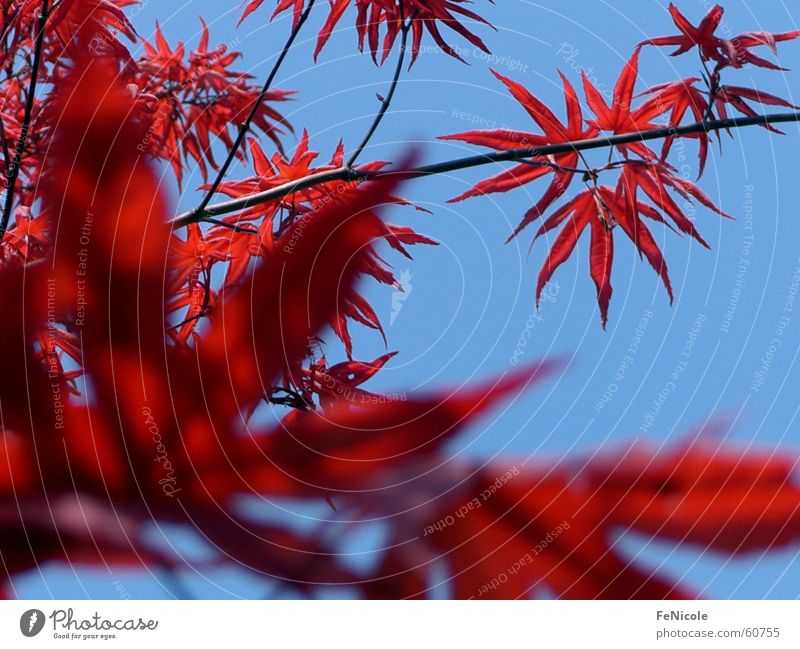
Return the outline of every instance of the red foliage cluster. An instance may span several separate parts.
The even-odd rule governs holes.
[[[230,132],[241,126],[255,103],[260,105],[252,122],[280,148],[281,127],[290,128],[287,122],[271,103],[284,101],[292,94],[285,91],[270,91],[261,100],[259,87],[250,83],[251,75],[230,69],[241,54],[221,45],[209,50],[209,29],[203,22],[202,35],[197,47],[186,56],[185,45],[179,42],[173,51],[157,25],[155,47],[145,41],[145,53],[137,63],[137,69],[129,81],[136,86],[140,99],[154,115],[145,143],[148,151],[170,162],[180,183],[183,167],[190,159],[196,162],[203,177],[207,178],[207,166],[218,169],[211,147],[212,141],[221,141],[229,150],[234,145]]]
[[[128,92],[151,116],[146,132],[137,146],[139,150],[169,161],[179,182],[186,164],[193,160],[205,178],[208,166],[217,169],[211,144],[212,140],[230,148],[233,143],[230,133],[242,124],[254,104],[259,101],[260,87],[252,83],[250,75],[230,68],[241,55],[224,45],[209,49],[209,30],[204,24],[201,38],[196,49],[187,54],[183,42],[172,49],[157,26],[155,47],[144,41],[144,54],[135,62],[120,38],[139,39],[121,8],[138,3],[133,0],[61,0],[49,14],[44,34],[40,77],[54,78],[67,73],[70,60],[79,55],[78,43],[94,56],[121,62],[120,74]],[[52,124],[57,117],[38,96],[34,99],[29,126],[22,130],[32,61],[25,61],[14,68],[15,57],[36,48],[33,41],[41,8],[37,2],[11,2],[2,26],[8,45],[0,53],[0,64],[15,71],[3,83],[2,116],[2,138],[5,154],[0,166],[6,177],[12,163],[20,165],[20,179],[15,196],[22,211],[18,220],[24,225],[35,197],[34,192],[44,156],[52,142]],[[288,124],[272,104],[285,101],[292,93],[278,90],[267,93],[252,123],[280,147],[279,134]],[[0,250],[0,259],[7,263],[20,262],[39,249],[38,245],[21,252],[5,239]],[[23,142],[25,155],[16,160],[10,149],[17,142]],[[36,237],[40,236],[41,227],[30,223]]]
[[[677,46],[671,56],[676,56],[687,52],[695,47],[699,49],[701,57],[706,61],[714,61],[718,70],[727,67],[740,68],[748,64],[760,67],[779,70],[779,66],[755,54],[752,50],[760,46],[768,46],[775,55],[777,51],[776,44],[782,41],[791,40],[800,36],[800,31],[777,33],[761,32],[749,32],[730,38],[724,38],[715,34],[723,18],[724,10],[720,5],[714,5],[695,28],[674,4],[670,3],[669,11],[676,26],[681,33],[674,36],[664,36],[646,40],[643,44],[658,46]]]
[[[798,38],[800,31],[779,34],[749,33],[728,41],[713,35],[722,15],[722,8],[716,5],[695,29],[672,4],[669,10],[683,35],[651,39],[637,46],[620,74],[608,101],[582,70],[582,79],[586,103],[595,118],[584,119],[576,90],[562,74],[568,124],[563,124],[545,104],[521,85],[493,72],[541,129],[541,135],[507,129],[460,133],[441,137],[499,150],[533,148],[586,139],[600,134],[615,135],[633,134],[659,128],[672,128],[687,124],[686,117],[695,122],[728,117],[727,105],[748,116],[757,114],[745,100],[794,108],[788,101],[756,89],[722,84],[720,72],[728,67],[738,68],[747,63],[774,69],[781,69],[754,55],[749,49],[763,44],[775,48],[775,42]],[[553,180],[537,203],[526,212],[511,238],[540,217],[564,194],[577,176],[587,187],[549,215],[536,232],[534,240],[560,226],[562,230],[554,240],[538,278],[537,299],[557,268],[569,258],[584,230],[590,229],[590,272],[596,288],[602,326],[607,324],[614,245],[613,231],[618,227],[659,275],[672,302],[673,294],[664,258],[645,221],[649,220],[671,227],[668,221],[703,245],[709,247],[670,193],[688,204],[693,200],[722,216],[726,216],[701,189],[668,161],[675,136],[665,138],[660,153],[642,141],[615,145],[617,157],[593,168],[579,151],[532,158],[479,184],[453,201],[493,192],[506,192],[553,173]],[[701,79],[694,77],[653,86],[635,94],[641,49],[645,45],[678,45],[677,56],[697,46],[703,61],[714,60],[717,64],[713,72],[704,73],[705,91],[695,86]],[[704,172],[710,136],[702,131],[681,135],[699,140],[699,177]],[[616,185],[601,185],[598,180],[612,171],[620,171]]]
[[[190,566],[199,571],[237,564],[310,597],[327,586],[350,586],[358,597],[424,597],[436,586],[433,566],[445,565],[452,597],[690,597],[697,592],[633,563],[616,547],[615,536],[627,531],[730,554],[768,549],[800,540],[800,489],[792,482],[795,458],[734,452],[700,436],[663,452],[637,445],[572,463],[510,458],[484,463],[450,457],[447,445],[489,409],[557,371],[560,364],[546,361],[469,386],[399,399],[363,388],[395,355],[389,352],[370,362],[353,360],[348,320],[383,332],[378,316],[358,290],[360,277],[398,285],[378,247],[408,256],[409,246],[437,242],[380,218],[386,205],[410,205],[396,194],[402,172],[366,181],[321,181],[175,233],[169,222],[171,211],[155,169],[159,161],[170,163],[178,180],[187,164],[216,169],[212,144],[238,154],[232,134],[256,105],[253,124],[277,149],[269,156],[256,135],[250,141],[253,176],[201,187],[237,199],[346,167],[343,144],[321,165],[305,132],[291,157],[280,147],[281,128],[291,128],[270,103],[287,98],[286,92],[261,93],[247,75],[231,69],[238,55],[223,48],[210,49],[207,28],[194,52],[169,44],[160,30],[136,61],[118,37],[138,38],[121,10],[130,0],[59,0],[38,40],[38,15],[30,2],[4,3],[4,71],[19,52],[41,50],[47,98],[29,101],[34,59],[21,55],[20,72],[0,81],[6,94],[0,115],[4,143],[16,142],[16,158],[6,146],[3,171],[19,165],[19,184],[5,189],[15,216],[2,233],[0,352],[0,562],[7,595],[16,575],[48,561],[183,569],[188,561],[146,534],[151,522],[183,525],[207,541],[213,551]],[[619,160],[601,169],[582,169],[583,155],[574,151],[524,162],[455,199],[510,189],[552,174],[551,183],[511,236],[546,214],[578,176],[588,186],[546,217],[536,236],[562,226],[539,278],[539,292],[586,228],[603,323],[607,317],[614,229],[618,225],[670,288],[665,262],[644,220],[667,222],[706,245],[667,190],[716,209],[698,187],[677,174],[668,161],[670,137],[660,153],[640,142],[618,146]],[[633,109],[639,47],[617,82],[611,106],[584,77],[585,100],[595,117],[587,120],[575,89],[565,77],[566,122],[519,84],[496,74],[543,132],[485,131],[447,137],[499,150],[552,144],[652,128],[654,118],[668,114],[671,125],[749,93],[718,85],[705,95],[688,82],[651,88]],[[376,565],[355,567],[342,558],[338,535],[327,529],[309,533],[252,516],[242,504],[254,496],[262,501],[290,497],[309,503],[329,503],[347,523],[383,519],[390,538]],[[449,53],[436,25],[441,22],[483,48],[454,16],[478,19],[457,0],[356,1],[359,33],[377,56],[379,31],[384,30],[383,58],[404,18],[411,20],[416,46],[424,29]],[[705,58],[737,68],[765,35],[745,35],[734,59],[729,46],[713,38],[714,12],[696,29],[675,18],[684,36],[653,40],[650,44],[699,45]],[[328,327],[344,341],[348,359],[329,365],[318,337]],[[350,2],[334,2],[319,41],[320,48]],[[289,407],[277,424],[255,415],[267,403]],[[361,175],[384,171],[388,163],[377,160],[345,170]],[[306,3],[281,1],[276,11],[294,10],[296,21]],[[617,185],[599,185],[597,177],[621,169]],[[707,140],[700,137],[702,168]]]
[[[460,22],[459,18],[477,22],[490,26],[488,22],[466,6],[470,0],[331,0],[328,17],[318,35],[314,55],[316,59],[347,10],[354,5],[357,10],[356,25],[361,52],[367,44],[374,61],[383,63],[388,56],[406,20],[410,22],[412,37],[412,65],[419,52],[424,34],[428,32],[438,47],[447,54],[459,60],[463,60],[456,49],[449,45],[440,31],[440,24],[447,27],[484,52],[490,52],[483,41]],[[298,22],[308,0],[280,0],[272,18],[292,9],[294,25]],[[239,23],[263,4],[265,0],[251,0],[245,8]]]
[[[184,342],[216,304],[218,294],[240,284],[253,258],[269,258],[275,251],[282,236],[322,207],[341,203],[358,183],[337,181],[319,184],[311,188],[295,192],[289,197],[266,202],[224,218],[204,233],[196,224],[189,226],[186,240],[174,239],[174,259],[177,272],[171,293],[177,298],[169,304],[169,311],[179,312],[183,317],[175,334],[176,341]],[[249,141],[255,175],[242,180],[221,183],[216,191],[231,197],[241,197],[304,178],[316,173],[341,167],[344,161],[344,146],[340,144],[328,165],[311,166],[319,154],[309,150],[308,133],[304,132],[301,140],[290,160],[277,151],[269,160],[256,140]],[[348,356],[352,358],[352,342],[346,321],[353,320],[384,334],[380,319],[368,302],[356,291],[342,291],[338,307],[330,322],[333,330],[344,343]],[[377,234],[404,256],[411,258],[405,246],[418,244],[437,245],[434,241],[415,232],[409,228],[381,222]],[[399,287],[397,280],[384,260],[370,246],[359,263],[358,272],[387,285]],[[227,263],[226,277],[217,291],[211,286],[211,269],[219,263]],[[359,170],[378,171],[389,163],[378,161],[357,166]],[[384,199],[387,204],[408,205],[404,199],[388,194]]]

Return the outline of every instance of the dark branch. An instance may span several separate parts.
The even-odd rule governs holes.
[[[792,122],[800,122],[800,112],[792,112],[708,121],[679,126],[673,126],[637,132],[593,138],[536,147],[509,149],[426,165],[400,172],[391,170],[367,172],[345,167],[317,173],[267,190],[209,206],[205,210],[205,215],[218,216],[233,213],[250,207],[279,199],[300,190],[335,181],[366,181],[401,174],[405,179],[446,173],[494,163],[519,161],[571,152],[598,149],[636,142],[660,139],[669,137],[759,125]],[[172,222],[174,227],[180,227],[202,220],[202,216],[196,209],[177,216]]]
[[[360,156],[377,130],[382,120],[389,108],[396,90],[403,67],[407,45],[408,35],[413,17],[408,22],[404,22],[401,28],[401,35],[400,50],[396,66],[389,90],[385,98],[382,99],[380,108],[366,134],[349,159],[346,164],[347,167],[352,167]],[[402,2],[400,7],[402,15]]]
[[[213,182],[200,204],[193,212],[199,216],[197,220],[201,220],[211,199],[218,189],[244,140],[246,135],[250,129],[251,125],[272,85],[276,76],[296,38],[307,19],[314,5],[315,0],[309,0],[308,4],[292,31],[268,76],[247,117],[240,127],[237,136]]]
[[[2,145],[2,150],[5,169],[8,170],[11,164],[11,157],[4,125],[4,122],[0,114],[0,145]]]
[[[8,227],[13,209],[14,195],[23,155],[31,123],[39,71],[41,64],[41,55],[43,47],[45,27],[48,16],[48,8],[49,0],[43,0],[37,27],[37,33],[31,74],[20,133],[15,152],[8,177],[4,207],[2,217],[0,221],[0,242],[2,242]],[[8,168],[5,173],[9,173]]]

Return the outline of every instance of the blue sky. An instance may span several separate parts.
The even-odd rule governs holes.
[[[386,325],[390,349],[402,352],[370,386],[377,391],[412,393],[504,371],[516,356],[521,363],[556,354],[568,360],[564,375],[525,394],[505,409],[474,426],[453,451],[482,458],[499,453],[558,458],[640,438],[657,445],[678,442],[688,431],[712,420],[722,421],[722,434],[733,443],[800,451],[797,396],[800,313],[784,311],[800,273],[799,185],[796,181],[798,126],[787,124],[783,138],[754,127],[723,137],[723,156],[714,145],[700,186],[737,221],[726,221],[700,206],[692,217],[713,252],[668,231],[652,229],[665,254],[676,295],[672,307],[654,271],[618,238],[608,329],[602,331],[588,272],[586,240],[559,270],[539,313],[534,310],[535,280],[547,246],[540,240],[530,253],[528,232],[506,246],[503,241],[544,188],[540,183],[510,192],[449,205],[446,201],[500,168],[485,167],[418,181],[404,188],[403,194],[431,211],[431,215],[402,208],[390,216],[441,242],[438,248],[417,247],[413,263],[393,254],[388,257],[408,288],[403,301],[383,286],[366,292]],[[395,159],[410,142],[420,146],[426,161],[444,160],[477,152],[457,142],[436,142],[435,137],[492,123],[534,131],[528,116],[489,73],[490,66],[520,82],[563,116],[558,68],[577,86],[583,68],[600,88],[610,88],[636,43],[647,37],[675,33],[664,3],[644,0],[536,2],[505,0],[494,6],[477,0],[476,7],[498,30],[474,27],[493,51],[491,59],[453,36],[469,65],[426,52],[402,79],[390,113],[362,159]],[[321,2],[278,77],[278,87],[298,90],[297,100],[284,108],[298,134],[307,127],[313,148],[326,160],[341,136],[351,148],[367,128],[392,72],[392,63],[377,69],[368,56],[357,53],[352,15],[347,15],[314,67],[310,52],[328,3]],[[798,546],[763,556],[726,558],[626,536],[619,541],[629,553],[715,598],[797,598],[800,594]],[[157,16],[168,39],[196,43],[202,14],[211,27],[212,40],[244,51],[243,67],[263,80],[289,29],[287,19],[267,23],[272,1],[236,30],[239,8],[236,2],[149,0],[132,19],[142,35],[150,38]],[[119,597],[121,587],[132,597],[166,596],[157,576],[60,569],[19,579],[24,597]],[[755,3],[727,2],[723,28],[733,34],[754,30],[781,31],[797,29],[798,9],[783,2]],[[643,53],[638,88],[699,73],[696,55],[670,59],[666,50],[650,48]],[[237,572],[185,577],[194,596],[249,597],[264,595],[253,579]],[[758,87],[800,104],[800,72],[772,72],[745,67],[727,78],[736,85]],[[356,329],[355,355],[368,360],[385,352],[380,336]],[[186,176],[183,195],[175,197],[178,210],[195,206],[200,177]],[[786,67],[800,67],[800,41],[780,44],[780,62]],[[688,142],[678,165],[697,175],[696,148]],[[695,22],[710,3],[686,0],[677,5]],[[329,360],[344,356],[329,335]],[[359,551],[369,561],[370,539],[365,538]],[[670,376],[683,359],[678,379]]]

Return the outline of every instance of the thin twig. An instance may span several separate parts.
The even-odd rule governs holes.
[[[713,117],[714,105],[720,89],[720,83],[721,77],[719,71],[715,66],[713,73],[709,68],[702,52],[699,52],[700,60],[705,72],[704,77],[708,91],[709,100],[705,111],[702,117],[703,121],[708,121]]]
[[[256,226],[250,227],[241,226],[234,223],[230,223],[210,217],[205,217],[204,222],[210,223],[233,231],[237,233],[248,233],[257,235],[260,232]]]
[[[403,22],[401,29],[401,36],[400,49],[395,70],[388,93],[382,100],[380,108],[375,117],[369,129],[360,143],[345,165],[348,167],[352,167],[366,147],[377,130],[381,122],[389,108],[398,85],[399,79],[402,72],[407,46],[408,35],[414,16],[412,16],[408,22]],[[402,15],[402,1],[400,5],[401,17]]]
[[[3,157],[4,161],[5,169],[7,171],[11,163],[11,158],[9,150],[8,143],[3,120],[0,114],[0,143],[2,146]]]
[[[550,161],[536,160],[520,160],[521,163],[533,166],[550,168],[556,171],[570,172],[580,174],[588,174],[593,175],[596,171],[588,167],[584,168],[572,167],[558,164]]]
[[[43,47],[45,27],[48,16],[48,6],[49,0],[43,0],[38,23],[38,28],[31,74],[21,128],[14,158],[12,162],[6,190],[5,203],[0,224],[0,242],[2,242],[10,221],[13,205],[16,182],[18,178],[25,146],[31,122],[42,52]]]
[[[412,178],[441,174],[501,162],[509,162],[579,151],[598,149],[643,141],[647,141],[682,135],[758,125],[792,122],[800,122],[800,111],[743,117],[735,117],[701,122],[680,126],[672,126],[636,132],[599,137],[536,147],[509,149],[436,163],[401,171],[392,170],[366,171],[343,167],[316,173],[260,192],[205,207],[204,214],[214,216],[229,214],[257,205],[276,200],[298,191],[333,181],[364,181],[400,175],[404,178]],[[181,227],[202,220],[203,214],[194,209],[176,216],[171,223],[175,227]]]
[[[250,128],[253,121],[266,97],[277,74],[302,27],[306,21],[314,5],[315,0],[309,0],[308,4],[293,29],[264,84],[247,117],[240,127],[235,140],[224,162],[220,168],[215,179],[200,204],[194,211],[198,216],[197,220],[201,220],[209,203],[219,187],[244,140]]]

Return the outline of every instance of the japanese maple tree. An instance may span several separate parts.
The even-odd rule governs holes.
[[[392,160],[362,160],[392,102],[401,73],[411,74],[425,41],[460,61],[456,40],[489,53],[493,28],[480,14],[489,3],[460,0],[332,0],[316,7],[327,16],[310,52],[295,45],[315,0],[255,0],[241,4],[239,23],[291,14],[291,20],[269,25],[270,40],[287,39],[265,80],[256,80],[233,48],[215,44],[205,22],[196,45],[177,42],[157,24],[152,42],[141,38],[130,20],[136,0],[3,0],[0,49],[0,160],[5,180],[0,221],[0,426],[0,554],[3,594],[14,597],[13,578],[45,562],[182,570],[189,560],[147,536],[150,521],[197,531],[214,549],[193,570],[239,565],[299,596],[314,596],[327,587],[350,586],[358,598],[430,597],[441,565],[454,598],[555,596],[576,598],[693,597],[698,593],[624,557],[613,540],[621,530],[732,555],[800,542],[800,488],[794,478],[797,456],[732,448],[701,435],[664,449],[638,443],[569,463],[477,461],[449,457],[450,443],[480,415],[562,370],[559,360],[544,360],[454,389],[440,388],[404,401],[370,390],[368,382],[396,357],[394,349],[374,359],[360,357],[351,329],[366,326],[392,345],[378,314],[362,293],[365,280],[400,288],[388,257],[437,252],[437,240],[386,220],[387,207],[421,209],[402,196],[408,184],[492,162],[511,165],[451,200],[473,200],[531,185],[542,190],[509,235],[548,249],[530,298],[533,303],[586,235],[602,329],[611,317],[614,246],[629,245],[655,270],[673,300],[666,260],[651,228],[668,228],[705,248],[710,247],[682,205],[693,200],[712,218],[729,217],[703,192],[701,179],[688,180],[674,165],[673,144],[684,139],[696,145],[701,176],[712,141],[727,129],[800,120],[789,100],[736,83],[741,68],[782,69],[767,56],[800,32],[749,32],[730,39],[717,34],[724,10],[716,5],[695,25],[672,4],[668,15],[678,33],[635,43],[608,99],[586,75],[572,79],[557,70],[565,105],[549,106],[520,81],[492,70],[493,80],[520,105],[527,130],[495,129],[439,135],[484,149],[474,156],[419,165],[423,151],[409,149]],[[286,119],[288,102],[305,100],[292,90],[272,87],[286,57],[319,58],[344,19],[356,24],[357,46],[380,67],[396,52],[397,65],[363,141],[319,154],[304,125]],[[342,559],[340,534],[308,532],[249,514],[241,503],[248,498],[292,498],[330,508],[347,521],[382,520],[389,538],[377,564],[360,570]],[[664,46],[675,56],[697,54],[698,75],[645,87],[639,77],[639,61]],[[180,187],[189,171],[202,177],[194,208],[176,216],[158,173],[170,173]],[[324,344],[326,331],[341,339],[344,354],[333,359]],[[276,424],[254,415],[266,403],[283,413]],[[608,153],[601,164],[590,163],[588,150]],[[764,116],[764,105],[787,110]]]

